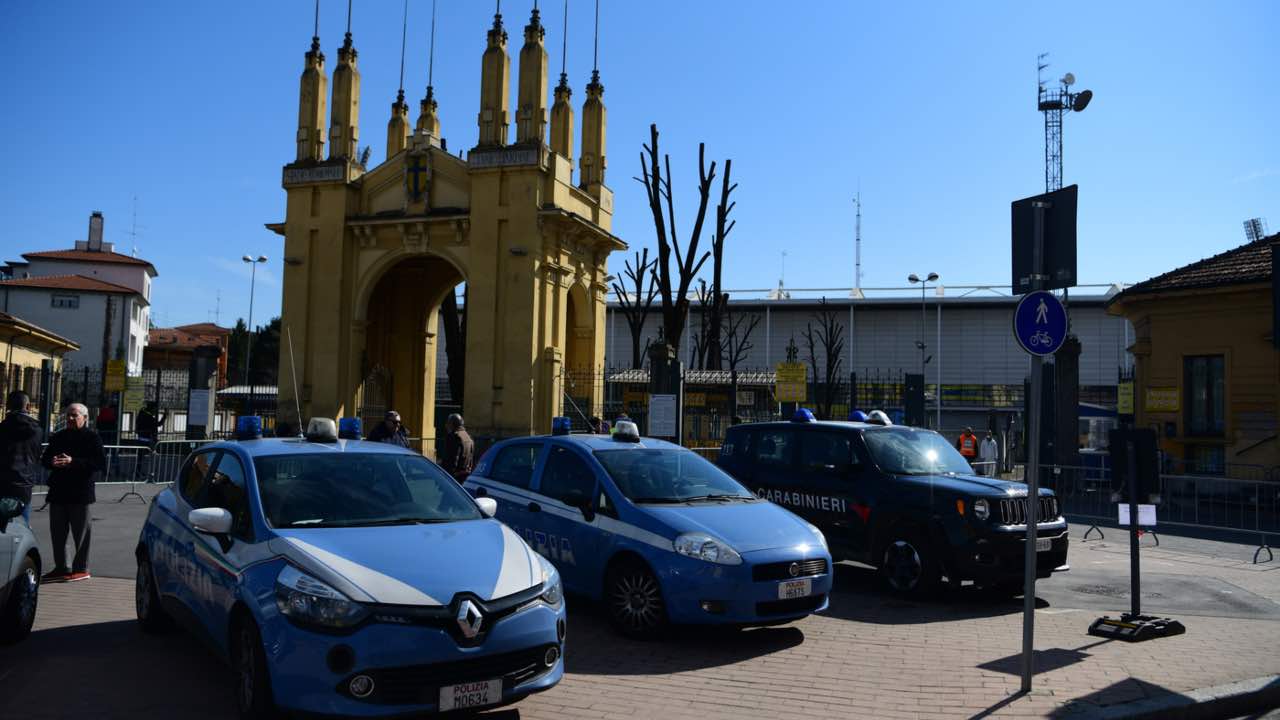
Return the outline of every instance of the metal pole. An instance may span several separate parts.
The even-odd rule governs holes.
[[[1140,615],[1140,580],[1138,502],[1138,489],[1139,485],[1137,477],[1136,443],[1131,440],[1126,441],[1130,524],[1130,559],[1132,587],[1131,592],[1131,614],[1135,616]]]
[[[922,302],[922,308],[920,338],[920,348],[921,366],[922,384],[924,383],[925,365],[926,365],[925,356],[925,352],[926,348],[925,341],[926,313],[925,296],[926,281],[921,280]]]
[[[247,398],[249,404],[252,404],[252,388],[249,369],[250,363],[253,328],[252,328],[254,293],[254,288],[256,281],[256,269],[257,261],[255,260],[251,263],[251,289],[248,322],[246,337],[245,361],[244,378],[248,393]],[[251,406],[247,409],[252,412]]]
[[[1043,368],[1043,358],[1039,355],[1032,355],[1029,443],[1025,476],[1027,488],[1026,521],[1027,525],[1024,552],[1024,605],[1022,667],[1021,692],[1030,692],[1034,670],[1033,664],[1035,589],[1037,558],[1036,545],[1039,508],[1039,479]],[[1031,281],[1032,291],[1041,289],[1043,278],[1044,211],[1051,205],[1047,202],[1038,201],[1033,203],[1034,213],[1033,270]]]
[[[936,302],[937,322],[935,355],[937,353],[936,378],[937,376],[936,399],[936,429],[942,431],[941,415],[942,407],[942,364],[941,341],[941,305],[940,298],[936,298]]]

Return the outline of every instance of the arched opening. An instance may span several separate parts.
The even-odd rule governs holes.
[[[443,383],[448,400],[448,383],[439,381],[444,375],[444,338],[440,326],[440,312],[443,302],[465,278],[453,264],[439,257],[420,256],[399,261],[383,273],[371,291],[365,311],[365,344],[361,360],[359,412],[367,434],[387,410],[397,410],[410,436],[424,439],[414,447],[428,453],[434,452],[438,410],[439,386]]]
[[[573,284],[568,292],[565,315],[564,354],[563,413],[585,429],[587,417],[599,412],[596,400],[597,390],[603,388],[603,381],[594,356],[595,346],[595,334],[594,319],[586,292],[579,284]]]

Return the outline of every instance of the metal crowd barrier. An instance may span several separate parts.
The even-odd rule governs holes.
[[[132,444],[103,446],[107,464],[102,479],[96,482],[95,487],[128,486],[127,490],[115,501],[120,503],[131,497],[146,500],[137,490],[138,484],[167,484],[173,482],[185,458],[195,449],[212,440],[172,440],[157,442],[153,447],[141,442]],[[42,468],[41,476],[33,490],[33,496],[47,496],[49,470]],[[36,511],[45,509],[43,505]]]
[[[1269,560],[1274,559],[1269,539],[1280,534],[1280,483],[1264,480],[1246,480],[1187,474],[1161,474],[1156,505],[1157,525],[1208,530],[1223,530],[1247,534],[1256,538],[1258,545],[1254,555],[1255,564],[1264,550]],[[1113,497],[1114,490],[1109,469],[1101,467],[1042,465],[1041,485],[1054,490],[1064,514],[1075,519],[1095,521],[1103,520],[1116,521],[1118,501]]]

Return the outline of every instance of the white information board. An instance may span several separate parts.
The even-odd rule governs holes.
[[[647,434],[654,437],[661,437],[674,438],[676,434],[676,396],[672,394],[650,394],[648,417],[648,429]]]
[[[1138,525],[1152,527],[1156,526],[1156,506],[1152,504],[1138,504]],[[1128,503],[1118,503],[1119,513],[1118,518],[1120,526],[1128,526],[1130,523],[1130,507]]]
[[[193,389],[189,391],[189,406],[188,411],[189,423],[193,425],[207,425],[211,414],[210,407],[212,391],[208,389]]]

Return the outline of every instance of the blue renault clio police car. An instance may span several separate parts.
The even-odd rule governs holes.
[[[277,707],[326,715],[384,716],[506,704],[555,685],[562,677],[566,615],[558,571],[511,530],[492,518],[494,501],[472,498],[438,466],[415,453],[389,444],[337,439],[332,420],[313,421],[305,439],[265,439],[207,444],[188,457],[173,486],[155,496],[137,546],[136,606],[138,622],[147,630],[159,630],[174,620],[195,632],[232,663],[238,675],[237,702],[242,718],[266,717]]]
[[[483,457],[464,485],[478,497],[497,500],[497,517],[522,534],[535,549],[558,567],[567,590],[605,603],[612,622],[624,635],[654,637],[669,623],[758,625],[787,622],[826,608],[832,583],[831,558],[820,530],[788,511],[761,499],[696,453],[668,442],[640,437],[633,422],[618,422],[613,436],[568,434],[507,440],[495,445]]]

